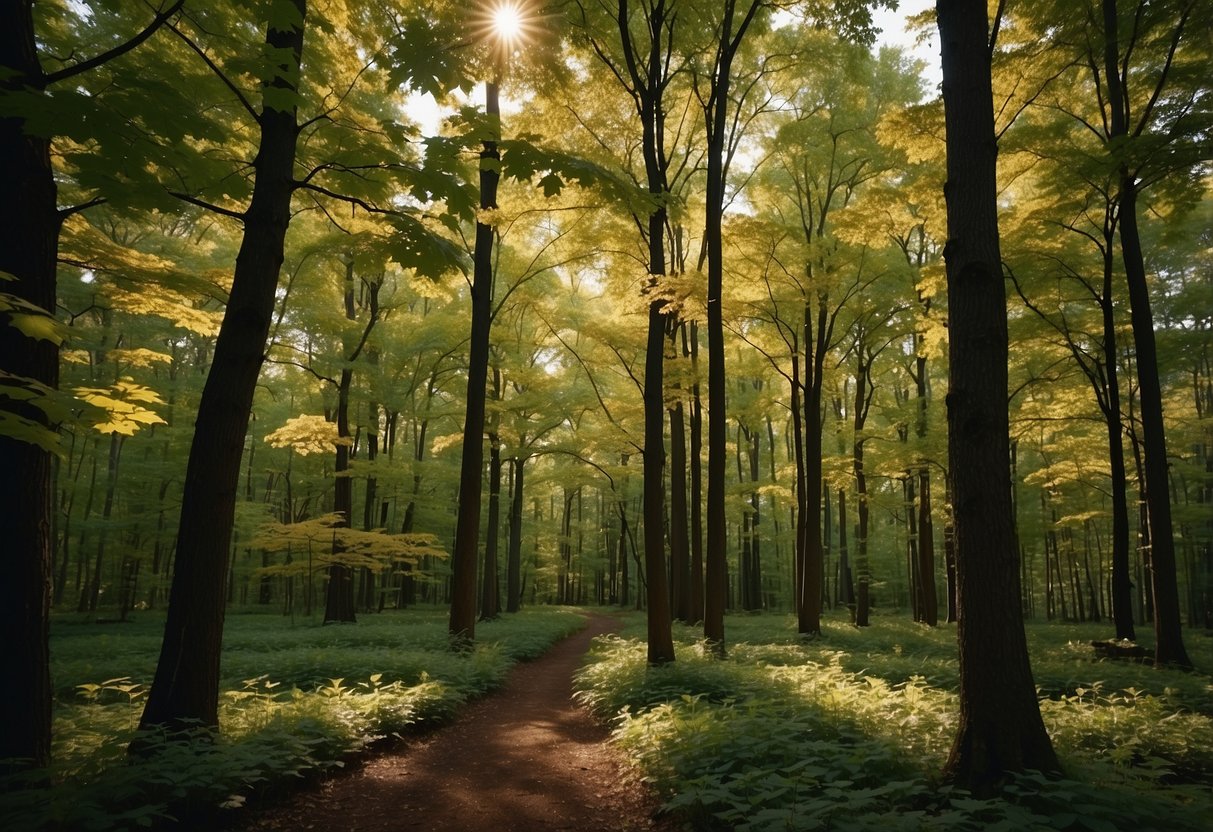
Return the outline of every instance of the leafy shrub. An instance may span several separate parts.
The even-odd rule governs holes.
[[[535,656],[583,623],[572,610],[549,609],[525,612],[481,626],[481,640],[473,651],[456,653],[449,650],[444,615],[429,612],[382,616],[354,627],[287,626],[269,616],[231,616],[224,655],[220,719],[222,732],[208,741],[181,737],[145,737],[147,754],[128,755],[151,675],[117,674],[122,667],[152,668],[160,644],[137,625],[94,634],[111,654],[95,655],[86,629],[73,625],[53,634],[59,695],[55,717],[53,764],[49,771],[11,776],[0,783],[0,830],[98,832],[151,826],[186,818],[197,819],[242,806],[250,794],[278,790],[310,773],[342,766],[345,759],[377,740],[450,719],[462,703],[499,685],[513,662]],[[74,674],[104,669],[109,679],[95,683]],[[76,686],[70,697],[63,693],[68,682]],[[245,678],[233,679],[233,672],[247,672]]]
[[[576,682],[579,696],[597,715],[616,724],[615,739],[667,798],[667,807],[699,830],[1022,830],[1205,829],[1213,806],[1213,736],[1209,717],[1186,707],[1209,677],[1151,670],[1152,693],[1119,683],[1137,677],[1141,669],[1112,666],[1074,648],[1073,628],[1030,628],[1039,653],[1034,663],[1038,677],[1067,680],[1042,702],[1042,711],[1070,778],[1046,778],[1030,771],[1009,783],[1000,799],[978,800],[937,780],[954,735],[957,708],[954,634],[946,628],[930,629],[903,621],[878,618],[864,631],[828,619],[821,639],[801,642],[787,617],[751,616],[729,620],[729,636],[749,640],[732,646],[724,660],[704,651],[690,628],[677,627],[677,662],[648,669],[641,631],[633,624],[624,632],[636,638],[601,637]],[[1098,675],[1115,681],[1081,686]]]

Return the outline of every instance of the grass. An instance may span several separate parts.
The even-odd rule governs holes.
[[[447,721],[461,704],[498,686],[513,663],[536,657],[557,640],[580,627],[583,619],[571,609],[548,608],[532,610],[477,625],[477,646],[471,651],[456,653],[448,648],[446,611],[411,611],[364,617],[359,624],[323,627],[317,622],[291,624],[275,615],[239,614],[228,616],[221,665],[220,733],[210,743],[164,740],[147,759],[129,757],[125,750],[134,734],[158,656],[163,617],[145,614],[122,626],[85,624],[72,617],[57,618],[52,625],[52,664],[56,695],[53,764],[49,771],[0,784],[0,830],[96,832],[154,826],[185,818],[209,825],[221,821],[224,809],[237,809],[252,795],[273,794],[306,775],[334,768],[375,741]]]
[[[1213,638],[1189,631],[1188,649],[1201,672],[1185,673],[1096,659],[1087,642],[1108,636],[1100,625],[1029,624],[1028,633],[1043,715],[1067,773],[1054,781],[1029,772],[1010,785],[1003,800],[978,800],[939,781],[937,774],[950,748],[956,712],[955,632],[951,627],[924,628],[897,616],[876,616],[872,628],[854,629],[843,618],[826,617],[821,638],[806,643],[784,614],[730,616],[728,657],[721,661],[705,650],[696,628],[675,627],[678,661],[665,668],[646,667],[643,615],[628,614],[622,635],[601,638],[578,680],[579,695],[600,717],[615,724],[615,736],[688,825],[699,830],[920,830],[924,829],[1207,830],[1213,802]],[[412,611],[365,617],[358,625],[328,626],[266,614],[229,615],[222,659],[221,733],[210,743],[164,742],[150,760],[126,755],[154,669],[164,619],[147,613],[126,624],[96,625],[67,615],[54,620],[52,644],[56,696],[54,766],[41,780],[0,783],[0,829],[98,831],[155,826],[182,817],[211,827],[254,796],[280,793],[301,777],[340,766],[372,742],[450,719],[462,703],[497,686],[513,662],[534,657],[581,622],[573,610],[547,608],[477,625],[478,647],[464,654],[447,650],[446,611]]]
[[[600,716],[615,723],[615,738],[667,798],[667,807],[701,830],[1032,829],[1095,830],[1140,829],[1207,830],[1213,802],[1213,639],[1198,633],[1189,634],[1189,651],[1203,672],[1187,673],[1096,659],[1087,642],[1107,636],[1099,625],[1028,625],[1043,716],[1065,767],[1066,778],[1049,780],[1031,772],[1016,779],[1000,800],[979,800],[939,782],[937,775],[951,746],[957,709],[954,629],[928,629],[900,618],[878,617],[862,631],[835,617],[825,620],[821,639],[803,643],[789,616],[731,616],[726,627],[731,647],[724,661],[704,649],[696,629],[676,627],[677,662],[661,669],[646,667],[642,618],[633,619],[621,636],[600,639],[577,684],[580,697]]]

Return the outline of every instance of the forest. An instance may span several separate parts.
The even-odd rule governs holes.
[[[122,829],[226,809],[397,733],[444,721],[580,625],[574,610],[617,617],[622,634],[597,639],[575,688],[680,822],[697,829],[1200,828],[1213,810],[1213,49],[1213,5],[1201,0],[939,0],[898,10],[896,0],[241,0],[11,0],[0,5],[0,524],[6,556],[0,599],[8,706],[0,720],[0,817],[10,829]],[[178,767],[195,779],[149,786],[148,771]],[[870,764],[817,769],[856,753]]]

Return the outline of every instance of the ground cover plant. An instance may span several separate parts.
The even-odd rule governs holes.
[[[27,783],[6,783],[0,802],[0,828],[27,830],[106,830],[150,826],[173,819],[205,817],[216,823],[215,812],[241,807],[251,794],[275,793],[302,776],[343,765],[350,755],[383,738],[442,723],[462,703],[498,686],[513,663],[538,656],[558,639],[580,627],[582,618],[569,609],[543,608],[481,623],[481,639],[473,650],[453,653],[448,646],[445,610],[410,610],[365,617],[359,625],[320,626],[317,620],[290,621],[274,615],[239,614],[229,617],[222,660],[221,732],[210,745],[157,737],[149,756],[128,756],[153,669],[164,618],[148,614],[103,630],[65,618],[56,621],[52,639],[56,694],[54,765],[47,772],[25,776]]]
[[[802,641],[790,616],[761,615],[730,618],[732,644],[723,660],[705,648],[695,628],[676,627],[677,661],[667,667],[647,667],[639,618],[620,635],[600,639],[577,681],[578,696],[602,718],[615,722],[615,738],[667,798],[667,805],[697,830],[1136,829],[1204,830],[1213,814],[1213,654],[1213,640],[1193,638],[1191,647],[1199,672],[1185,673],[1095,657],[1088,642],[1107,635],[1098,625],[1028,625],[1043,717],[1065,768],[1065,778],[1051,780],[1031,772],[1017,777],[998,800],[979,800],[937,778],[953,738],[957,709],[954,631],[878,616],[870,628],[855,629],[842,617],[826,617],[821,639]]]

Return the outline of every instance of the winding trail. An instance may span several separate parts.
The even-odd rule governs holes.
[[[309,830],[352,832],[490,832],[531,832],[565,830],[572,832],[667,832],[678,827],[655,816],[659,803],[649,788],[630,773],[622,754],[607,744],[608,731],[571,699],[573,677],[594,636],[617,630],[619,622],[605,615],[589,614],[587,627],[557,643],[539,659],[514,666],[501,689],[470,704],[451,724],[395,750],[373,757],[354,771],[323,781],[278,807],[256,812],[243,828],[249,832]]]

